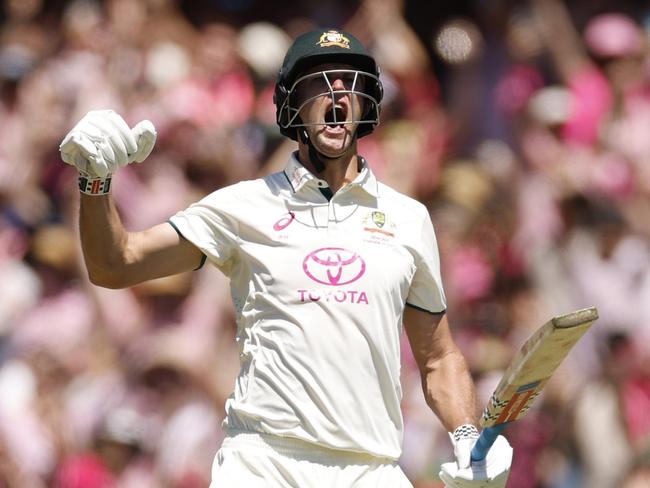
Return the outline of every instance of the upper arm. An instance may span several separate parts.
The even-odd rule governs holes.
[[[128,233],[127,237],[124,262],[119,269],[103,270],[99,277],[91,272],[91,279],[95,284],[111,288],[122,288],[130,286],[146,281],[196,269],[202,261],[203,254],[197,247],[184,238],[168,223],[164,223],[152,227],[144,231]]]
[[[408,306],[404,310],[403,323],[415,360],[421,372],[432,369],[435,363],[449,353],[457,350],[450,331],[446,313],[433,314]]]

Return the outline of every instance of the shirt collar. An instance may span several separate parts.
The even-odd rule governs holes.
[[[306,185],[311,182],[318,187],[326,187],[328,182],[317,177],[301,164],[297,156],[297,152],[293,152],[290,156],[286,166],[284,172],[294,192],[297,193]],[[378,197],[377,181],[373,173],[364,158],[361,158],[362,165],[361,171],[350,185],[360,187],[369,194],[374,197]]]

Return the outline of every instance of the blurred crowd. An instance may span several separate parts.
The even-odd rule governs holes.
[[[122,290],[106,290],[89,284],[82,261],[76,225],[78,206],[75,170],[61,163],[57,147],[67,131],[90,109],[113,108],[132,125],[147,117],[159,131],[157,147],[146,163],[123,168],[114,179],[113,194],[128,229],[139,230],[158,223],[214,189],[281,169],[295,144],[279,136],[272,99],[275,75],[292,37],[316,25],[340,25],[359,36],[380,63],[385,91],[381,125],[358,145],[379,179],[429,206],[439,242],[451,324],[478,385],[480,403],[484,405],[503,370],[528,335],[551,316],[595,304],[601,318],[566,360],[528,416],[505,431],[516,452],[509,488],[650,487],[650,9],[642,2],[531,0],[467,1],[437,17],[419,3],[402,0],[362,0],[355,2],[308,2],[299,11],[288,2],[144,0],[3,0],[0,30],[0,488],[208,487],[211,461],[223,438],[220,425],[238,368],[234,318],[226,279],[212,267]],[[437,468],[453,456],[447,435],[424,402],[417,369],[405,341],[403,351],[405,441],[402,467],[417,488],[441,487]],[[256,10],[271,21],[250,16]]]

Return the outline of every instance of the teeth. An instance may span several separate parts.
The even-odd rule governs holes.
[[[329,109],[326,113],[325,118],[325,123],[330,125],[334,127],[338,127],[345,123],[345,116],[344,118],[345,107],[339,103],[334,103]],[[335,118],[337,119],[335,123]]]

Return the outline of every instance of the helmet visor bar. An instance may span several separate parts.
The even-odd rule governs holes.
[[[372,83],[379,83],[378,76],[362,71],[347,69],[333,69],[307,74],[297,79],[291,87],[280,109],[280,118],[279,122],[282,127],[330,126],[360,124],[378,124],[378,100],[363,90]],[[362,113],[355,113],[355,103],[350,104],[350,117],[345,120],[339,120],[340,112],[333,110],[333,120],[320,122],[305,123],[298,117],[302,109],[315,100],[324,97],[330,97],[332,101],[332,107],[336,106],[337,100],[347,95],[355,95],[374,106],[374,110],[363,109],[359,110],[375,117],[362,119]],[[335,85],[339,79],[341,83],[335,89]],[[343,89],[339,89],[342,83]]]

